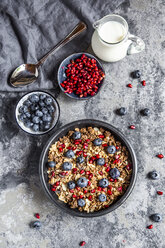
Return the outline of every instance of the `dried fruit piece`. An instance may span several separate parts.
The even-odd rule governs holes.
[[[161,159],[165,157],[164,156],[163,154],[157,154],[157,157]]]
[[[83,246],[87,243],[85,241],[81,241],[80,244],[80,246]]]
[[[40,219],[40,214],[38,213],[36,213],[35,216],[37,219]]]
[[[146,227],[149,229],[153,229],[153,225],[150,225]]]
[[[159,195],[163,195],[163,192],[161,191],[157,191],[158,196]]]
[[[133,87],[132,84],[127,84],[127,87],[132,88]]]
[[[129,128],[131,129],[135,129],[135,126],[134,125],[130,125]]]

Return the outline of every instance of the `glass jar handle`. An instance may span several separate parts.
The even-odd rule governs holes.
[[[129,33],[128,40],[131,40],[132,41],[128,48],[127,53],[129,55],[142,52],[145,48],[145,44],[143,40],[140,38],[134,35],[130,34]]]

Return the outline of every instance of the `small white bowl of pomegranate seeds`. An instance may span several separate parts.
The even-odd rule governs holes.
[[[103,68],[101,64],[93,55],[86,53],[75,53],[63,60],[59,67],[57,76],[58,78],[58,82],[61,89],[66,95],[72,98],[80,100],[84,99],[88,99],[96,95],[99,91],[103,83],[105,77],[105,73]]]

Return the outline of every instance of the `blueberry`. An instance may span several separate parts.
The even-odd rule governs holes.
[[[44,108],[41,109],[42,113],[44,114],[48,114],[48,109],[44,107]]]
[[[65,162],[62,164],[62,168],[64,171],[68,171],[72,169],[72,164],[69,162]]]
[[[44,101],[46,105],[50,105],[53,101],[51,97],[46,97],[46,99]]]
[[[82,188],[83,187],[87,187],[88,183],[88,180],[84,177],[80,177],[77,181],[77,185]]]
[[[110,177],[113,179],[117,179],[120,175],[120,171],[116,168],[111,168],[109,172]]]
[[[158,180],[160,177],[159,173],[155,170],[150,172],[149,173],[149,177],[154,180]]]
[[[76,185],[74,181],[69,181],[68,183],[68,187],[69,189],[73,189],[77,186]]]
[[[114,154],[116,151],[116,147],[112,145],[107,147],[107,152],[110,154]]]
[[[109,183],[107,179],[105,178],[101,179],[99,182],[99,186],[103,188],[104,188],[108,187]]]
[[[26,99],[23,103],[24,106],[25,104],[28,108],[32,103],[31,101],[27,99],[27,101]]]
[[[50,122],[52,119],[51,115],[47,114],[44,114],[42,118],[43,121],[46,122]]]
[[[157,222],[161,222],[162,220],[162,216],[158,213],[154,213],[156,214],[152,214],[150,217],[153,221]]]
[[[126,114],[127,112],[126,108],[125,107],[121,107],[121,108],[117,110],[117,113],[122,116]]]
[[[106,195],[104,194],[100,194],[98,197],[100,202],[105,202],[106,200]]]
[[[79,156],[78,158],[77,156],[76,163],[80,164],[84,162],[84,158],[81,156]]]
[[[43,116],[43,112],[39,110],[36,110],[35,115],[39,117],[42,117]]]
[[[135,70],[135,71],[131,73],[131,76],[134,78],[140,78],[141,74],[142,73],[138,70]]]
[[[94,140],[93,143],[95,146],[100,146],[102,144],[102,140],[99,138],[98,138]]]
[[[65,154],[65,156],[69,158],[73,158],[75,155],[73,151],[72,150],[68,150]]]
[[[20,116],[19,114],[19,120],[21,121],[25,121],[27,117],[26,116],[25,114],[21,114]]]
[[[44,122],[43,128],[45,131],[49,129],[50,129],[51,125],[51,123],[50,122],[46,122],[45,124]]]
[[[52,167],[51,168],[56,166],[56,163],[53,161],[51,161],[47,163],[48,167]]]
[[[39,96],[37,94],[33,94],[29,96],[29,100],[33,103],[39,102]]]
[[[103,158],[99,158],[98,160],[97,158],[97,163],[96,161],[97,165],[101,165],[101,166],[105,164],[105,159]]]
[[[18,110],[20,114],[21,113],[24,113],[23,108],[24,110],[24,106],[20,106]]]
[[[53,105],[48,106],[47,108],[49,112],[50,113],[54,113],[55,111],[55,109]]]
[[[32,223],[32,227],[38,229],[42,226],[40,221],[36,221]]]
[[[39,104],[42,108],[43,107],[45,106],[45,103],[41,100],[40,99]]]
[[[30,128],[34,125],[33,124],[31,121],[27,120],[26,120],[24,124],[27,128]]]
[[[34,112],[39,109],[39,108],[38,104],[32,104],[30,107],[31,111]]]
[[[25,114],[27,118],[30,118],[31,116],[30,112],[26,112]]]
[[[86,204],[84,199],[78,199],[78,201],[77,202],[79,207],[84,207],[85,205]]]
[[[43,100],[47,97],[46,96],[45,94],[40,94],[39,98],[41,99],[39,100]]]
[[[37,116],[35,116],[32,118],[32,122],[36,124],[38,124],[40,122],[40,118]]]
[[[34,124],[32,128],[34,132],[35,130],[35,132],[39,131],[39,125],[38,124]]]
[[[141,110],[141,114],[144,116],[149,116],[150,114],[150,110],[148,108],[144,108],[146,109]]]
[[[27,106],[23,106],[23,113],[29,112],[28,111],[28,107]]]
[[[73,134],[73,139],[76,140],[81,138],[81,133],[77,131],[76,130]]]

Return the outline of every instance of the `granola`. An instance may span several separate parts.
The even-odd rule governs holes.
[[[117,141],[113,135],[108,131],[104,130],[103,128],[91,127],[78,129],[76,127],[74,131],[69,131],[67,135],[61,138],[50,147],[48,157],[48,180],[51,190],[55,192],[60,200],[70,205],[71,208],[77,208],[81,211],[92,212],[100,210],[107,207],[116,201],[120,196],[124,194],[129,185],[132,172],[131,162],[129,158],[129,153],[126,147],[122,145],[120,141]],[[87,179],[87,185],[80,184],[78,179],[82,179],[83,178]],[[49,166],[50,163],[54,163],[54,166]],[[108,185],[102,185],[104,181]],[[69,153],[71,157],[68,157]],[[116,168],[118,169],[111,169]]]

